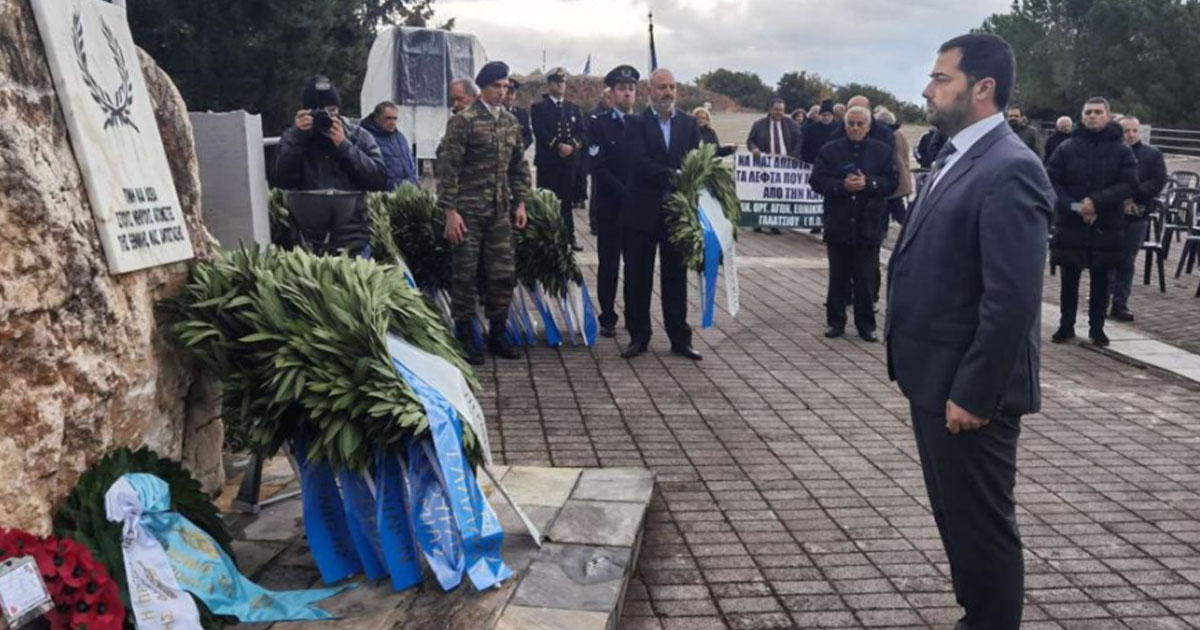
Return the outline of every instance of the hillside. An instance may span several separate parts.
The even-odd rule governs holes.
[[[685,111],[710,102],[713,112],[736,112],[740,109],[734,101],[726,96],[705,90],[689,84],[679,84],[678,107]],[[586,113],[595,107],[605,86],[602,77],[591,77],[573,76],[568,78],[567,91],[567,99],[580,105]],[[514,76],[522,84],[517,97],[519,105],[526,107],[546,93],[546,81],[540,71],[533,74],[524,76]],[[639,85],[638,108],[644,107],[647,102],[648,82],[644,79]]]

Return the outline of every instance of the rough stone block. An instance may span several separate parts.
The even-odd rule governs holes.
[[[614,610],[617,606],[627,568],[631,559],[631,550],[627,548],[578,546],[547,543],[532,564],[528,573],[521,582],[513,601],[515,605],[606,612]]]

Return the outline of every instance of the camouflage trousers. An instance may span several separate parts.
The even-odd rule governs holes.
[[[459,211],[465,226],[464,240],[452,249],[453,272],[451,292],[452,315],[455,322],[470,321],[476,314],[476,304],[481,292],[486,316],[489,321],[506,320],[515,284],[515,272],[514,249],[511,220],[507,213],[499,213],[494,209],[484,212]]]

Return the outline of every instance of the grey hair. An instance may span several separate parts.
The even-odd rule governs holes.
[[[455,80],[450,83],[450,88],[455,85],[459,85],[463,87],[465,92],[470,96],[478,96],[480,92],[479,88],[474,81],[468,78],[461,78]]]
[[[665,74],[670,76],[673,80],[675,78],[672,71],[664,67],[661,67],[656,69],[650,74],[649,79],[652,84],[655,77]]]
[[[871,111],[867,108],[862,106],[855,106],[847,109],[843,119],[849,119],[850,115],[858,113],[866,117],[866,118],[869,123],[872,119]]]
[[[1138,124],[1139,128],[1141,124],[1139,119],[1135,116],[1125,116],[1121,118],[1120,122],[1130,121],[1137,124]]]
[[[1060,116],[1056,121],[1056,127],[1061,125],[1065,122],[1073,125],[1073,120],[1068,116]]]
[[[881,122],[889,126],[896,124],[896,117],[889,109],[884,108],[876,113],[875,118]]]

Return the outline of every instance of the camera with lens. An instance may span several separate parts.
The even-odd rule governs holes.
[[[309,112],[313,119],[313,127],[315,131],[322,134],[326,133],[332,128],[333,122],[333,117],[325,108],[312,108]]]

